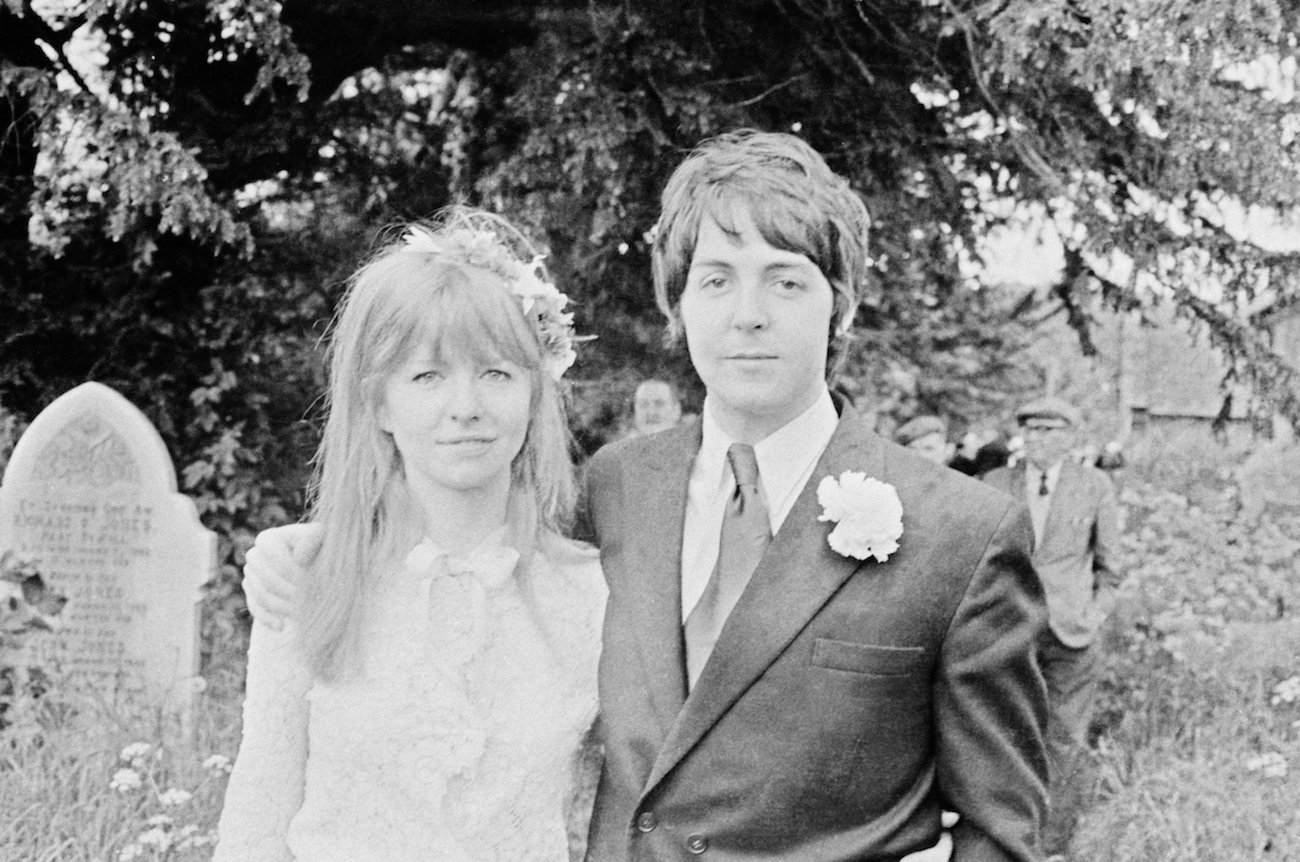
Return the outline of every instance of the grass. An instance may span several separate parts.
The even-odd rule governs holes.
[[[226,772],[220,761],[205,764],[213,754],[234,757],[238,740],[237,698],[198,698],[191,726],[183,726],[175,715],[83,699],[73,705],[67,698],[55,709],[56,694],[50,694],[32,723],[10,727],[0,742],[0,860],[11,862],[110,862],[134,859],[198,860],[211,858],[211,839],[224,790]],[[114,779],[124,769],[137,776],[138,784],[122,772],[119,790],[114,788]]]

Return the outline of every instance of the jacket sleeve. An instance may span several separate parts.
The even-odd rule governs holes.
[[[219,838],[213,862],[293,862],[286,840],[290,823],[301,806],[307,753],[307,734],[309,673],[299,659],[292,633],[292,624],[277,632],[255,621],[250,642],[241,747],[227,788],[218,830]]]
[[[1046,609],[1039,580],[1031,565],[1032,530],[1025,506],[1011,504],[997,527],[970,580],[945,635],[934,691],[938,781],[947,804],[961,816],[953,831],[953,862],[993,862],[998,859],[1025,862],[1038,858],[1038,840],[1046,808],[1047,767],[1044,740],[1046,721],[1046,689],[1035,657],[1036,642],[1047,621]]]
[[[618,465],[617,458],[608,445],[596,453],[584,464],[579,483],[579,500],[576,508],[573,538],[607,550],[603,542],[609,539],[611,513],[609,500],[617,488]]]
[[[1093,539],[1093,560],[1094,582],[1098,590],[1110,590],[1118,587],[1124,576],[1119,562],[1120,540],[1119,509],[1113,484],[1107,476],[1102,475],[1097,477],[1102,487],[1096,515]]]
[[[573,539],[593,544],[597,543],[595,528],[592,517],[591,506],[592,491],[591,486],[593,465],[590,460],[581,469],[578,488],[579,494],[574,514],[574,522],[571,534]]]

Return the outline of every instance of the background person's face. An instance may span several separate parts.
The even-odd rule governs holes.
[[[932,433],[913,440],[907,444],[908,448],[935,464],[945,464],[948,459],[948,446],[945,436],[939,433]]]
[[[1030,424],[1021,428],[1024,439],[1026,457],[1037,466],[1046,468],[1063,459],[1069,452],[1074,442],[1073,430],[1065,426],[1047,426]]]
[[[805,255],[776,248],[761,237],[748,213],[740,209],[735,220],[740,235],[730,237],[711,217],[703,219],[679,308],[693,365],[706,387],[717,420],[727,433],[746,442],[757,442],[809,408],[823,388],[834,292],[823,272]]]
[[[679,421],[681,413],[680,407],[670,387],[665,382],[651,381],[641,384],[636,390],[633,409],[634,426],[640,433],[647,434],[671,427]]]

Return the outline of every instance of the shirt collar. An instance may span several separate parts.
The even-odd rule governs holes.
[[[1027,475],[1037,484],[1038,477],[1045,474],[1047,478],[1049,489],[1054,489],[1058,481],[1064,462],[1064,458],[1055,462],[1044,471],[1031,461],[1026,460],[1027,470]]]
[[[823,385],[821,393],[808,409],[754,445],[761,484],[770,506],[777,507],[787,497],[793,486],[809,469],[809,461],[819,456],[835,431],[839,418],[828,389]],[[696,460],[697,476],[717,476],[717,494],[730,487],[730,472],[726,463],[726,453],[733,442],[718,425],[713,415],[710,399],[706,396],[702,412],[701,446]]]

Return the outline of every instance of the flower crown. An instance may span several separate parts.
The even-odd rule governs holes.
[[[557,382],[576,360],[575,342],[589,339],[574,335],[573,314],[564,310],[570,300],[547,277],[542,263],[544,256],[534,254],[528,262],[520,259],[499,236],[490,230],[460,226],[435,232],[421,225],[410,225],[404,234],[403,241],[407,250],[423,253],[447,254],[469,265],[490,271],[502,278],[520,301],[524,315],[531,325],[545,354],[544,368]]]

